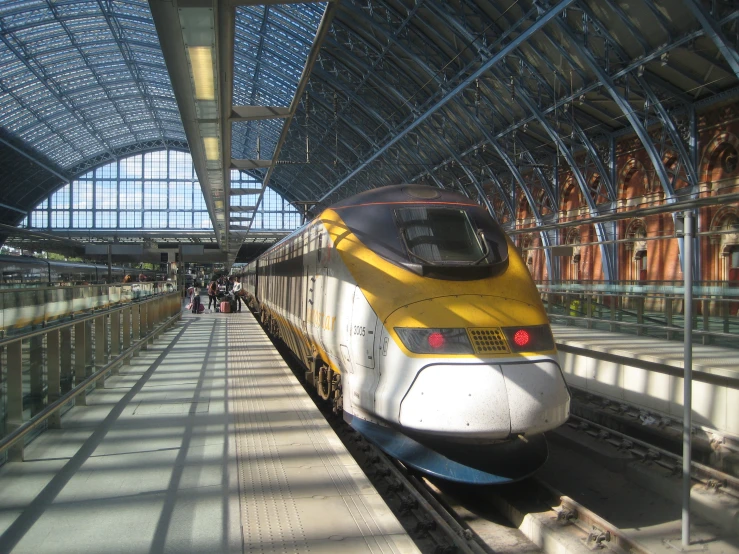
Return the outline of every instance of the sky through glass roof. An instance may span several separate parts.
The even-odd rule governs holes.
[[[273,6],[260,6],[238,7],[236,13],[233,105],[289,106],[293,98],[325,7],[325,3],[310,3]],[[274,153],[284,122],[280,119],[234,123],[232,129],[232,156],[237,159],[257,159],[257,137],[260,144],[259,158],[270,159]]]
[[[0,111],[3,115],[0,128],[11,136],[22,140],[64,169],[72,168],[86,160],[107,154],[113,158],[121,149],[142,143],[165,145],[170,141],[186,141],[181,120],[148,6],[146,0],[67,1],[3,0],[0,5]]]

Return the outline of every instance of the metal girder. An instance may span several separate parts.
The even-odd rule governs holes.
[[[417,127],[473,82],[521,44],[526,41],[529,37],[545,25],[575,0],[562,0],[555,6],[546,11],[534,22],[530,26],[509,42],[494,56],[483,64],[476,70],[425,112],[417,118],[367,159],[320,198],[319,202],[323,200],[365,168],[368,164],[378,158],[386,151],[411,131]]]
[[[313,2],[322,2],[327,0],[226,0],[227,3],[232,6],[268,6],[284,4]]]
[[[289,116],[289,107],[255,106],[232,106],[232,113],[230,117],[231,121],[250,121],[267,119],[284,118]]]
[[[473,122],[477,124],[479,132],[483,134],[488,144],[490,144],[512,173],[516,181],[522,189],[527,197],[533,200],[533,196],[528,188],[528,186],[515,165],[507,154],[502,150],[497,142],[488,132],[484,123],[479,119],[477,115],[469,113],[464,103],[457,96],[456,100],[465,112],[466,117],[469,117]],[[475,37],[455,18],[450,16],[446,18],[453,27],[460,34],[470,43],[475,43]],[[557,204],[553,192],[540,170],[536,173],[539,177],[543,187],[553,204]],[[489,58],[492,54],[486,47],[478,46],[477,50],[480,55]],[[487,92],[495,96],[503,106],[505,103],[495,90],[487,88],[487,86],[483,84]],[[482,96],[490,108],[492,113],[496,113],[497,107],[491,103],[486,94]],[[542,218],[535,203],[532,200],[531,205],[536,217]],[[534,161],[527,149],[526,151],[527,155],[532,162]],[[495,74],[494,69],[491,73]]]
[[[84,61],[87,68],[92,74],[98,86],[98,90],[102,90],[106,98],[113,106],[120,119],[127,128],[129,133],[135,136],[132,125],[126,119],[125,115],[122,113],[118,104],[111,96],[106,85],[102,80],[96,69],[90,62],[89,58],[79,44],[74,35],[69,29],[64,19],[59,16],[58,9],[55,3],[51,0],[46,0],[46,4],[48,8],[53,14],[66,34],[68,39],[79,55]],[[160,138],[164,138],[160,126],[159,128]],[[109,144],[103,141],[102,137],[98,137],[100,140],[110,148]],[[89,122],[92,127],[94,118],[89,118]],[[155,114],[150,114],[153,119]]]
[[[560,146],[560,150],[569,164],[574,177],[578,184],[590,211],[591,217],[598,217],[600,213],[595,202],[590,193],[589,187],[572,154],[564,144],[558,133],[549,124],[535,105],[526,94],[521,94],[520,98],[527,107],[529,111],[533,113],[547,132],[552,140]],[[606,232],[601,224],[595,224],[594,227],[600,242],[599,247],[601,251],[601,260],[603,270],[606,280],[611,281],[617,279],[612,266],[612,256],[604,242],[606,239]]]
[[[73,104],[58,90],[58,85],[40,69],[30,62],[32,56],[25,52],[19,52],[15,45],[8,39],[5,33],[0,32],[0,39],[14,56],[24,65],[59,103],[64,106],[69,113],[71,117],[75,118],[90,134],[94,138],[112,155],[112,149],[108,143],[101,137],[97,129],[91,124],[87,120],[84,116],[76,111]],[[41,116],[34,114],[39,117],[39,121],[46,123]],[[0,31],[2,31],[2,26],[0,22]]]
[[[231,169],[245,170],[260,169],[268,168],[273,164],[273,160],[265,160],[243,159],[231,159],[231,163],[228,172]]]
[[[258,103],[256,95],[258,88],[258,84],[261,71],[263,49],[264,47],[264,36],[269,14],[269,3],[264,6],[264,12],[261,26],[257,34],[259,37],[259,42],[256,55],[255,67],[252,79],[252,94],[250,98],[250,103],[252,107]],[[250,129],[247,129],[241,150],[242,152],[245,150],[250,138]],[[234,56],[232,43],[231,60],[231,68],[233,69]],[[234,11],[233,6],[228,9]],[[288,113],[285,117],[289,117],[289,108]],[[232,154],[229,150],[229,156]],[[233,79],[231,81],[233,85]]]
[[[219,126],[221,133],[221,149],[223,193],[225,240],[225,249],[228,254],[230,262],[232,251],[229,232],[230,222],[229,218],[230,202],[230,196],[226,193],[230,188],[231,167],[236,160],[232,160],[232,128],[229,119],[234,111],[232,105],[234,70],[235,18],[235,7],[216,2],[217,48],[217,77],[221,84],[218,89],[220,95],[219,110]],[[238,254],[239,243],[233,258]],[[247,169],[257,169],[257,164]],[[213,229],[218,230],[216,224]],[[231,159],[231,163],[226,162]]]
[[[557,145],[567,160],[573,174],[581,190],[584,199],[593,215],[599,215],[599,211],[590,193],[589,187],[572,154],[559,135],[551,126],[528,95],[528,91],[519,80],[517,91],[517,95],[526,106],[529,112],[534,114],[538,122]],[[615,278],[612,266],[611,255],[607,250],[605,245],[601,243],[601,249],[603,269],[606,279],[611,280]],[[532,200],[531,194],[517,168],[511,162],[506,154],[504,160],[507,164],[524,191],[528,192],[527,196],[533,211],[536,204]],[[447,19],[455,29],[469,42],[474,42],[475,38],[454,16]],[[482,132],[500,155],[502,151],[481,125]],[[586,149],[590,145],[590,156],[598,161],[598,156],[591,144],[586,138]],[[601,240],[605,240],[605,230],[596,224],[596,232]],[[491,72],[505,87],[505,83],[499,76],[495,68]],[[489,52],[484,46],[479,46],[477,50],[489,56]],[[551,196],[551,188],[544,182],[545,188]],[[538,75],[538,71],[529,67],[529,71]],[[557,210],[556,198],[551,198]],[[573,117],[572,125],[578,125]],[[504,60],[504,65],[508,63]]]
[[[189,152],[188,144],[186,140],[181,141],[168,139],[162,141],[158,140],[145,141],[121,147],[115,150],[117,158],[121,158],[136,154],[149,152],[163,149]],[[69,169],[70,179],[73,179],[91,170],[106,164],[116,161],[116,158],[111,158],[104,154],[91,158],[89,158]]]
[[[674,189],[660,156],[646,129],[641,122],[635,115],[633,110],[626,99],[624,99],[616,89],[615,85],[610,76],[600,66],[590,50],[586,46],[580,44],[579,38],[575,36],[565,22],[558,18],[557,22],[562,33],[569,38],[570,44],[577,52],[580,57],[585,60],[588,66],[596,75],[598,79],[621,110],[632,126],[635,132],[642,143],[654,167],[663,189],[668,202],[674,202],[675,198]]]
[[[391,127],[385,118],[365,102],[358,98],[355,93],[344,88],[329,79],[320,71],[316,71],[314,74],[316,78],[323,80],[327,85],[348,98],[350,102],[369,117],[375,120],[382,126],[386,127],[391,131]],[[344,116],[347,106],[338,113],[339,120],[350,127],[352,131],[366,141],[372,148],[378,148],[377,143],[362,130],[349,121]],[[424,166],[428,166],[418,155],[409,150],[412,156],[419,163]],[[313,101],[323,102],[315,94],[311,94],[310,97]],[[322,143],[328,132],[328,128],[326,132],[317,142]],[[442,186],[440,182],[432,175],[428,175],[436,182],[438,186]],[[389,90],[393,88],[388,82],[385,87]]]
[[[60,140],[68,146],[70,150],[78,154],[80,158],[84,159],[85,157],[84,152],[76,145],[63,133],[58,132],[54,126],[38,112],[38,110],[32,107],[13,91],[6,87],[2,80],[0,80],[0,92],[4,93],[11,97],[22,107],[30,113],[36,118],[37,122],[47,128],[52,136],[59,136]]]
[[[486,130],[486,126],[481,122],[477,116],[469,113],[459,95],[454,99],[462,110],[465,116],[471,119],[476,124],[478,129],[485,137],[488,142],[492,146],[498,151],[501,158],[509,159],[501,150]],[[405,55],[412,58],[413,62],[423,68],[426,72],[428,77],[436,81],[438,86],[444,86],[439,82],[438,75],[425,62],[416,56],[402,45],[397,40],[395,46],[403,49]],[[494,177],[493,182],[500,191],[502,197],[507,200],[507,196],[498,179]],[[464,35],[468,32],[464,27],[460,27],[453,17],[450,21],[454,27]],[[480,191],[482,189],[475,178],[471,175],[471,180]],[[515,212],[512,206],[508,203],[508,207],[511,212],[513,218],[515,218]],[[544,181],[543,185],[545,189],[552,196],[548,186]],[[429,5],[430,9],[436,13],[436,5]],[[519,183],[522,187],[526,187],[525,183],[522,178]],[[492,54],[488,51],[484,52],[485,57],[490,57]],[[488,208],[494,216],[494,211],[488,202]],[[487,171],[491,173],[489,167],[485,166]],[[454,125],[458,127],[456,120],[454,120]]]
[[[715,44],[735,74],[739,79],[739,54],[736,49],[722,32],[720,23],[707,12],[700,2],[696,0],[683,0],[686,6],[688,7],[699,22],[707,35]]]
[[[149,5],[160,42],[163,55],[171,81],[173,90],[180,112],[191,155],[213,226],[217,242],[221,249],[226,250],[228,245],[223,241],[216,216],[215,201],[211,192],[212,188],[208,174],[208,168],[203,140],[200,135],[195,97],[190,80],[189,68],[179,15],[177,7],[167,0],[149,0]]]
[[[496,174],[485,164],[483,164],[484,169],[490,179],[491,179],[498,189],[505,206],[509,213],[512,221],[515,221],[516,216],[515,211],[515,205],[514,198],[511,198],[506,192],[505,188]]]
[[[319,55],[321,47],[325,38],[329,31],[337,8],[337,3],[331,0],[327,5],[318,27],[317,31],[292,101],[290,105],[290,114],[285,120],[284,125],[273,154],[273,159],[278,160],[283,145],[288,135],[289,129],[298,107],[301,97],[307,86],[314,65]],[[275,167],[274,163],[267,171],[263,181],[263,184],[265,191]],[[258,197],[256,206],[258,207],[262,200],[263,194]]]
[[[637,71],[637,74],[633,76],[645,94],[650,104],[656,111],[661,121],[664,128],[667,132],[673,145],[677,151],[679,157],[685,169],[689,184],[695,189],[698,185],[698,171],[697,167],[693,165],[674,122],[644,77],[639,75]],[[605,26],[588,7],[583,5],[583,13],[595,24],[599,31],[610,44],[618,56],[625,62],[630,59],[628,55],[612,37],[608,32]]]
[[[261,195],[264,189],[260,188],[256,189],[232,188],[229,189],[229,194],[233,196],[252,195]]]
[[[61,169],[57,169],[52,167],[38,158],[37,156],[32,153],[27,152],[26,150],[17,146],[1,137],[0,138],[0,143],[13,150],[19,154],[33,162],[37,166],[57,177],[66,184],[70,183],[70,178],[62,173]]]

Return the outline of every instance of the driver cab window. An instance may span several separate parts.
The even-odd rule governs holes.
[[[446,208],[431,208],[417,207],[396,210],[396,218],[403,240],[410,255],[424,262],[433,264],[460,263],[474,263],[482,259],[485,255],[479,239],[466,213],[462,210]]]

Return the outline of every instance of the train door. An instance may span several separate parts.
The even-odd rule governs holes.
[[[309,238],[304,259],[304,284],[305,288],[304,315],[303,323],[306,334],[320,344],[320,331],[316,324],[317,315],[321,310],[323,292],[319,267],[319,258],[320,252],[316,226],[309,231]]]
[[[374,393],[378,383],[378,372],[376,368],[374,346],[378,321],[376,316],[360,288],[355,286],[352,308],[352,319],[350,331],[351,335],[350,342],[350,354],[355,374],[355,384],[354,389],[359,392],[360,404],[367,409],[372,409],[374,405]]]
[[[310,282],[310,271],[308,267],[304,266],[302,279],[303,293],[303,297],[301,319],[301,325],[303,333],[307,334],[308,330],[307,325],[309,310],[313,302]]]

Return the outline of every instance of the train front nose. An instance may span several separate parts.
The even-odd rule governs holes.
[[[462,438],[478,438],[492,440],[505,439],[519,434],[534,435],[558,426],[566,421],[569,411],[569,396],[558,366],[551,360],[532,361],[524,360],[519,362],[505,363],[447,363],[429,364],[421,370],[401,402],[399,420],[402,426],[423,433],[442,436],[458,436]]]

